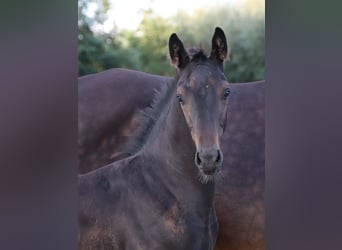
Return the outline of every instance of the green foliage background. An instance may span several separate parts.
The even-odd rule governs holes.
[[[123,67],[156,74],[174,76],[174,70],[169,63],[167,44],[170,34],[176,32],[186,47],[201,46],[209,54],[211,39],[216,26],[221,27],[226,33],[230,55],[230,60],[226,63],[225,72],[230,82],[246,82],[264,79],[264,46],[265,40],[264,36],[265,28],[263,8],[255,8],[255,4],[264,4],[263,0],[247,0],[246,8],[238,8],[228,4],[218,6],[214,8],[198,9],[192,14],[180,11],[170,18],[164,18],[157,15],[150,9],[144,10],[144,16],[137,30],[123,30],[119,32],[116,28],[109,34],[93,31],[94,24],[101,24],[106,18],[106,13],[110,6],[107,0],[79,0],[79,23],[78,50],[79,76],[90,74],[116,67]],[[99,7],[93,18],[87,17],[84,12],[90,2],[96,2]]]

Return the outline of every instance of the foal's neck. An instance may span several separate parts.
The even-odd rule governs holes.
[[[159,152],[164,165],[157,170],[162,172],[166,179],[165,181],[174,192],[183,200],[194,205],[199,205],[203,208],[211,208],[214,195],[214,182],[209,182],[203,185],[199,180],[199,171],[195,164],[195,158],[196,148],[191,136],[191,134],[182,111],[180,105],[176,99],[176,94],[173,95],[167,108],[160,118],[159,124],[156,125],[160,127],[154,136],[155,138],[147,148],[146,154],[154,155],[154,152]]]

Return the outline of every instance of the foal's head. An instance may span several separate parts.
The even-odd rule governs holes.
[[[201,51],[194,55],[190,58],[182,43],[176,34],[172,34],[169,40],[169,50],[172,62],[178,69],[179,76],[177,84],[177,98],[179,102],[196,148],[195,157],[195,163],[200,172],[201,180],[205,182],[212,179],[222,165],[223,157],[220,147],[219,138],[223,133],[225,128],[227,111],[227,101],[230,91],[228,81],[223,72],[223,62],[226,58],[228,49],[225,34],[220,28],[216,28],[212,40],[211,55],[208,57]]]

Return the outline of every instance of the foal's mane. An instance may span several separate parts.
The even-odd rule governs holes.
[[[139,151],[146,143],[150,136],[153,130],[157,125],[158,120],[165,110],[166,107],[169,103],[171,98],[175,92],[176,85],[180,76],[176,76],[173,80],[168,81],[165,85],[163,85],[160,91],[154,89],[154,98],[151,105],[140,112],[140,124],[129,141],[125,147],[124,151],[121,153],[120,158],[127,157],[133,155]],[[188,51],[190,62],[202,62],[207,60],[208,58],[204,53],[204,51],[200,48],[189,48]]]
[[[190,59],[190,62],[197,62],[206,61],[208,58],[203,49],[199,47],[191,47],[193,48],[188,48],[187,51],[188,54]]]
[[[122,154],[122,156],[126,157],[134,154],[138,152],[145,144],[150,136],[152,131],[156,125],[159,118],[161,116],[170,100],[174,92],[175,86],[173,86],[177,83],[177,79],[173,79],[165,83],[160,90],[154,90],[154,97],[151,105],[143,110],[140,111],[140,115],[139,120],[140,124],[129,141],[125,147],[124,151]]]

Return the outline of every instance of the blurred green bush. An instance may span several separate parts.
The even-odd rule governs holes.
[[[254,12],[234,9],[229,5],[222,5],[215,8],[199,9],[193,13],[179,12],[172,17],[167,19],[154,14],[152,10],[146,10],[142,21],[137,30],[125,30],[120,32],[114,31],[109,34],[97,33],[92,31],[91,26],[93,21],[86,17],[80,12],[78,48],[79,76],[102,71],[114,67],[122,67],[162,75],[174,75],[174,70],[169,63],[167,43],[171,33],[176,32],[186,47],[200,46],[209,54],[211,39],[216,26],[221,27],[226,33],[231,60],[226,63],[225,72],[230,82],[246,82],[264,79],[264,53],[265,33],[264,12]]]

